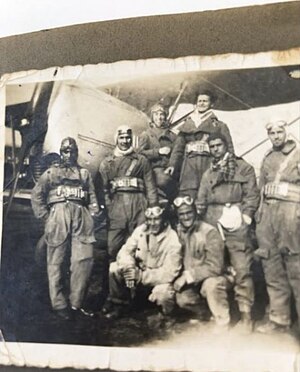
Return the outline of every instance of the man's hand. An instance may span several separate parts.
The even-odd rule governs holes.
[[[196,201],[195,202],[195,203],[197,214],[201,216],[205,214],[203,213],[205,213],[207,208],[206,205],[200,203]]]
[[[169,175],[172,176],[174,172],[174,167],[169,167],[165,169],[164,173]]]
[[[164,147],[159,148],[159,154],[162,155],[169,155],[171,151],[171,148],[166,146]]]
[[[133,267],[132,267],[123,271],[123,276],[125,280],[126,285],[128,288],[132,288],[136,285],[135,284],[140,282],[141,278],[141,270],[137,268]]]
[[[184,274],[182,275],[178,278],[175,280],[177,281],[175,281],[173,286],[175,290],[179,292],[184,286],[185,285],[187,284],[186,276]]]
[[[252,221],[252,218],[246,214],[242,214],[243,220],[244,221],[246,225],[250,225]]]

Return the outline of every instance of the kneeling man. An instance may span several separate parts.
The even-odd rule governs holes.
[[[194,200],[189,196],[177,197],[174,202],[177,212],[179,223],[177,232],[181,243],[183,246],[183,272],[174,283],[174,288],[176,292],[176,301],[179,307],[190,311],[196,315],[201,314],[201,309],[202,297],[206,298],[207,302],[216,324],[224,329],[228,327],[230,321],[229,308],[227,297],[227,289],[231,286],[228,278],[222,275],[224,268],[224,244],[216,228],[209,224],[198,219]]]
[[[130,304],[132,298],[138,293],[140,289],[149,291],[149,295],[148,299],[160,306],[162,314],[169,315],[173,310],[175,303],[175,294],[172,283],[179,274],[182,266],[182,257],[181,246],[177,234],[170,226],[165,217],[164,209],[157,207],[148,208],[145,212],[146,222],[136,228],[118,253],[116,262],[110,263],[109,276],[109,296],[103,309],[103,312],[107,318],[116,318],[123,314]]]

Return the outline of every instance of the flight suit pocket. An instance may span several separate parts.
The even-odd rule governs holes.
[[[62,210],[61,211],[57,204],[51,207],[49,215],[45,225],[45,239],[48,245],[56,247],[64,243],[67,237],[68,233],[68,227],[65,219],[65,215]]]

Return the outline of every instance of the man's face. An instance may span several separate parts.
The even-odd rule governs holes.
[[[125,151],[129,149],[131,147],[132,143],[132,137],[128,134],[120,134],[118,137],[117,141],[117,145],[120,150]]]
[[[222,140],[223,139],[217,139],[209,141],[209,146],[211,155],[217,160],[220,160],[225,154],[227,150],[226,146]]]
[[[177,209],[177,213],[179,221],[179,223],[185,228],[191,228],[195,221],[197,216],[195,208],[193,205],[189,205],[183,204]]]
[[[149,232],[154,235],[158,235],[163,229],[163,220],[161,216],[156,217],[152,216],[153,217],[147,217],[146,220],[146,224],[147,222]]]
[[[285,129],[277,127],[270,129],[268,133],[268,134],[270,141],[271,141],[274,148],[281,148],[284,144],[286,140],[286,133]]]
[[[77,160],[77,153],[75,150],[71,149],[65,149],[61,151],[62,162],[65,164],[69,166],[72,166],[76,164]]]
[[[156,127],[160,128],[164,123],[166,119],[166,115],[165,112],[161,111],[156,111],[152,113],[152,117],[153,123],[154,123]]]
[[[196,105],[196,109],[197,109],[199,113],[204,113],[207,111],[211,108],[212,108],[213,104],[212,104],[210,96],[204,94],[200,94],[197,98]]]

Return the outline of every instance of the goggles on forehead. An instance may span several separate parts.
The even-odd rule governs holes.
[[[174,205],[178,208],[183,204],[185,204],[189,206],[190,206],[194,203],[194,199],[189,196],[185,196],[183,197],[179,197],[175,198],[174,202],[173,200]]]
[[[164,209],[158,206],[154,206],[156,207],[148,208],[146,209],[145,214],[146,218],[154,217],[158,217],[161,216],[164,211]]]

